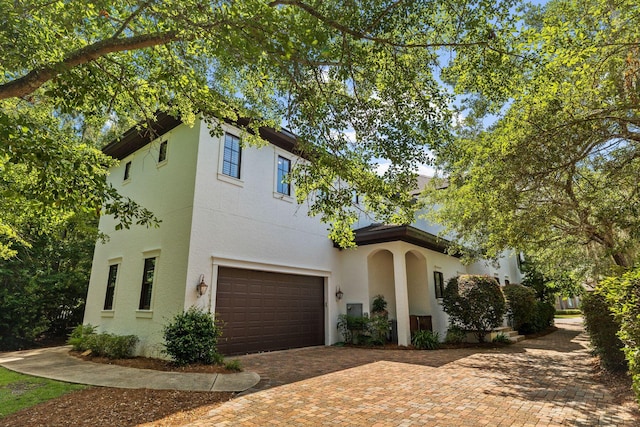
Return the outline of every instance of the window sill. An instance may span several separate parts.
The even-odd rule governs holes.
[[[153,310],[136,310],[136,318],[152,318],[153,316]]]
[[[164,166],[168,163],[168,160],[166,159],[162,161],[157,163],[157,165],[156,165],[158,169]]]
[[[273,197],[279,200],[286,201],[284,202],[292,203],[294,202],[294,198],[285,194],[280,193],[278,192],[274,192],[273,195]]]
[[[235,185],[239,187],[243,187],[244,185],[244,181],[240,179],[229,176],[222,173],[218,173],[217,175],[217,179],[221,181]]]
[[[101,317],[106,318],[113,318],[114,316],[114,310],[102,310],[101,313]]]

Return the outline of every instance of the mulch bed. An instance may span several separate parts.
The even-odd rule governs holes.
[[[133,368],[144,369],[149,369],[162,371],[183,372],[214,373],[226,374],[236,372],[225,369],[225,367],[220,365],[195,364],[184,366],[178,366],[170,361],[161,359],[142,357],[137,357],[125,359],[111,359],[104,357],[98,357],[90,355],[83,356],[80,352],[70,350],[69,354],[80,359],[91,362],[116,365]]]
[[[161,425],[168,426],[180,425],[196,416],[191,410],[202,407],[201,412],[207,413],[211,405],[228,401],[233,397],[234,393],[174,391],[170,390],[126,389],[96,387],[67,394],[0,419],[0,425],[5,427],[38,426],[56,427],[61,426],[127,427],[159,420],[171,415],[169,419],[163,420]]]

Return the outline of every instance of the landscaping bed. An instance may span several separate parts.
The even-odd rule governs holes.
[[[209,364],[192,364],[184,366],[179,366],[172,362],[167,360],[153,358],[139,357],[116,359],[112,359],[105,357],[99,357],[88,355],[84,356],[79,352],[70,350],[69,354],[75,357],[88,361],[96,363],[110,364],[115,365],[141,369],[149,369],[162,371],[183,372],[212,373],[216,373],[225,374],[238,372],[226,369],[223,365]]]

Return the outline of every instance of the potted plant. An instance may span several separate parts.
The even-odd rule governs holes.
[[[371,313],[372,317],[377,316],[388,318],[388,311],[386,310],[387,306],[387,302],[382,294],[379,294],[374,297],[372,304]]]

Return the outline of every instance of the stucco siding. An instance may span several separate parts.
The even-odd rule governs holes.
[[[174,314],[182,310],[183,304],[191,224],[197,146],[198,124],[192,128],[182,125],[173,130],[122,160],[110,173],[109,180],[123,196],[129,197],[151,211],[162,221],[159,227],[153,229],[133,224],[130,229],[115,231],[116,220],[109,216],[103,216],[100,221],[99,230],[108,235],[108,241],[96,243],[84,322],[98,326],[99,330],[119,334],[135,334],[141,338],[140,351],[145,354],[158,355],[162,325]],[[150,310],[138,310],[140,299],[144,262],[146,257],[157,257]],[[119,263],[113,310],[103,310],[109,264]],[[158,163],[158,150],[160,141],[168,141],[166,162]],[[130,161],[130,178],[127,182],[123,181],[125,166]]]

